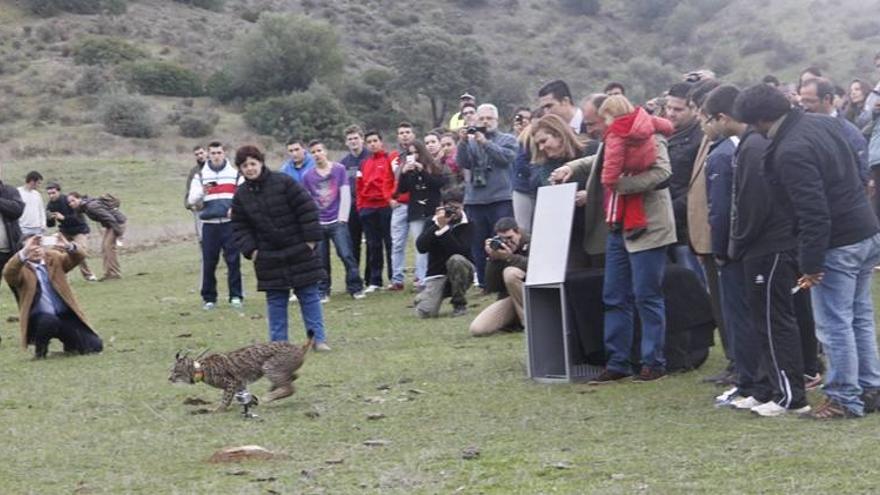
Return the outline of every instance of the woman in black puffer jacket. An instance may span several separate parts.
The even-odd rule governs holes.
[[[270,341],[284,341],[288,339],[287,310],[289,293],[292,288],[299,301],[306,332],[314,332],[316,350],[329,350],[326,341],[318,283],[324,276],[321,261],[314,248],[323,238],[316,205],[306,190],[285,174],[271,171],[266,167],[263,153],[256,146],[247,145],[237,149],[235,163],[245,180],[233,197],[231,218],[234,242],[246,258],[253,260],[258,283],[257,290],[266,292]]]

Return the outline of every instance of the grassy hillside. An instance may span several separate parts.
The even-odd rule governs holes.
[[[79,84],[85,72],[96,69],[74,63],[72,55],[77,44],[90,35],[124,39],[144,50],[153,59],[170,61],[195,71],[206,80],[229,59],[235,39],[255,28],[254,20],[266,12],[300,13],[329,22],[341,40],[347,61],[343,78],[326,82],[335,87],[358,79],[366,69],[391,69],[389,40],[400,31],[423,31],[432,25],[483,49],[490,66],[472,68],[491,74],[492,88],[485,97],[528,103],[540,84],[558,76],[568,80],[578,96],[599,88],[610,79],[625,82],[635,99],[655,95],[681,72],[698,67],[711,67],[729,81],[749,83],[769,72],[791,81],[806,64],[817,64],[842,81],[871,74],[871,55],[880,45],[880,22],[867,14],[880,8],[880,0],[858,1],[813,0],[809,2],[745,0],[726,2],[715,0],[600,0],[598,14],[580,15],[577,6],[589,3],[570,0],[461,0],[396,2],[391,0],[227,0],[221,11],[211,11],[168,0],[130,0],[125,15],[60,15],[42,19],[25,8],[30,0],[0,0],[0,159],[70,154],[91,156],[148,155],[159,149],[164,153],[181,153],[199,139],[181,138],[174,121],[182,113],[216,112],[221,120],[213,134],[235,143],[259,138],[241,122],[242,102],[223,105],[210,98],[147,97],[162,135],[151,139],[118,138],[105,133],[96,112],[106,93],[84,94]],[[403,115],[427,128],[428,120],[426,101],[397,91],[390,102]],[[108,88],[118,91],[125,85],[111,81]],[[113,78],[114,70],[104,70],[100,75]]]

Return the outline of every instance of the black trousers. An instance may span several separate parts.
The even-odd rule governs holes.
[[[791,291],[797,281],[797,265],[793,252],[784,252],[744,260],[748,297],[753,323],[764,340],[765,351],[762,357],[773,391],[759,391],[756,399],[763,400],[770,399],[789,409],[801,408],[807,404],[804,387],[804,366],[800,332],[795,315],[793,298]]]
[[[794,309],[797,322],[800,332],[805,374],[813,376],[822,372],[822,366],[818,356],[818,343],[815,331],[815,323],[812,311],[812,307],[809,290],[802,290],[794,295]]]
[[[38,353],[46,350],[51,339],[56,338],[61,341],[65,352],[77,352],[83,354],[101,352],[103,348],[102,340],[79,320],[73,312],[68,312],[59,316],[46,313],[35,313],[30,316],[28,329],[29,343],[35,344]]]
[[[348,221],[348,228],[352,243],[353,253],[355,259],[358,266],[361,266],[361,250],[363,235],[363,229],[360,218],[356,208],[356,202],[354,197],[352,197],[352,203]],[[364,267],[363,280],[368,281],[369,279],[369,266],[365,262]],[[327,276],[330,277],[330,272],[328,268],[327,272]]]

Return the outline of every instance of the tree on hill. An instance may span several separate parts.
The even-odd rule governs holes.
[[[256,27],[240,39],[236,40],[230,62],[221,73],[214,76],[214,84],[208,83],[214,95],[223,100],[239,97],[263,97],[284,94],[293,91],[305,91],[315,80],[329,80],[341,75],[344,62],[344,56],[336,33],[328,23],[297,15],[265,13],[260,16]]]
[[[394,35],[389,43],[391,62],[397,74],[392,84],[400,90],[420,95],[428,99],[431,107],[433,126],[440,126],[447,114],[447,110],[457,99],[460,94],[466,91],[484,95],[491,87],[489,75],[490,63],[481,48],[472,39],[455,39],[444,32],[434,28],[415,30],[406,30]]]

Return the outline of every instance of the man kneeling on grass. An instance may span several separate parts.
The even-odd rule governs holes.
[[[85,354],[103,350],[102,340],[86,321],[65,275],[82,262],[86,255],[75,243],[71,243],[61,236],[33,236],[26,241],[23,248],[7,262],[3,270],[3,277],[18,296],[21,344],[25,348],[30,344],[35,344],[35,357],[39,359],[47,357],[50,338],[57,338],[63,343],[64,351]]]
[[[485,280],[487,293],[499,292],[498,300],[483,310],[472,322],[469,329],[472,336],[485,336],[504,330],[520,329],[524,326],[523,290],[528,261],[530,239],[528,234],[521,231],[515,219],[511,217],[503,217],[497,221],[494,227],[495,236],[485,240],[485,251],[488,257]]]
[[[443,298],[450,297],[453,305],[453,316],[460,316],[466,313],[467,306],[466,293],[473,281],[475,268],[471,257],[472,226],[468,221],[462,206],[463,194],[459,188],[444,191],[442,198],[442,205],[436,209],[434,217],[426,222],[424,229],[415,242],[418,252],[428,254],[428,268],[424,283],[424,288],[415,298],[416,311],[419,317],[424,318],[437,317]]]

